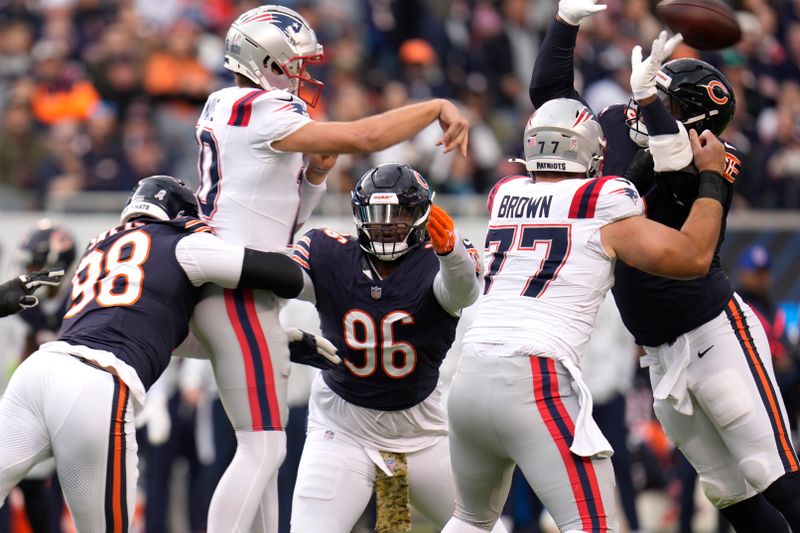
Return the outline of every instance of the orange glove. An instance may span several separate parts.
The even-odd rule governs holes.
[[[455,245],[456,238],[453,221],[447,213],[436,205],[432,205],[431,212],[427,224],[427,229],[435,252],[440,255],[445,255],[451,252]]]

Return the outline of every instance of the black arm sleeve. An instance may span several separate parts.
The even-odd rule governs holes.
[[[679,130],[676,120],[669,112],[663,102],[658,97],[654,101],[649,104],[640,107],[648,133],[648,135],[655,136],[667,134],[677,134]]]
[[[0,317],[4,317],[18,312],[22,310],[20,303],[20,299],[27,295],[22,284],[18,277],[0,285]]]
[[[585,103],[582,97],[574,88],[574,51],[579,28],[554,20],[539,50],[534,66],[529,89],[529,94],[532,103],[536,109],[549,100],[557,98],[568,98],[577,99]]]
[[[246,248],[245,252],[240,280],[237,288],[246,288],[272,291],[281,298],[295,298],[302,291],[304,282],[301,267],[285,254],[274,252],[262,252]]]

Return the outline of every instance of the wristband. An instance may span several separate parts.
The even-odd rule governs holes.
[[[727,192],[726,181],[719,172],[708,170],[702,170],[699,175],[699,185],[697,198],[710,198],[716,200],[724,206],[725,201],[727,197]]]

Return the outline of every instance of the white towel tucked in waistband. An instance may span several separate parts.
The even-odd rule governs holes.
[[[577,455],[583,457],[599,457],[604,458],[613,456],[613,449],[592,417],[593,403],[590,392],[582,377],[580,370],[567,355],[554,358],[561,363],[569,373],[577,389],[580,408],[575,424],[575,432],[573,442],[570,450]]]
[[[666,343],[656,347],[646,347],[646,355],[640,358],[640,366],[643,368],[659,364],[663,370],[663,376],[653,392],[654,399],[666,401],[677,411],[688,416],[693,414],[693,408],[688,389],[688,369],[691,359],[691,354],[689,341],[686,335],[681,335],[670,345]]]

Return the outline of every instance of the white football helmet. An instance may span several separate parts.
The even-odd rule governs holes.
[[[551,100],[539,107],[530,118],[524,131],[524,163],[529,172],[550,172],[581,173],[591,178],[599,176],[602,166],[606,142],[600,125],[588,107],[581,102],[573,99],[560,98]]]
[[[265,5],[245,12],[232,24],[226,36],[224,68],[243,75],[264,89],[274,88],[288,91],[298,96],[312,107],[316,105],[324,83],[310,77],[306,71],[307,63],[321,62],[324,48],[318,42],[315,32],[301,15],[288,8],[275,5]]]

